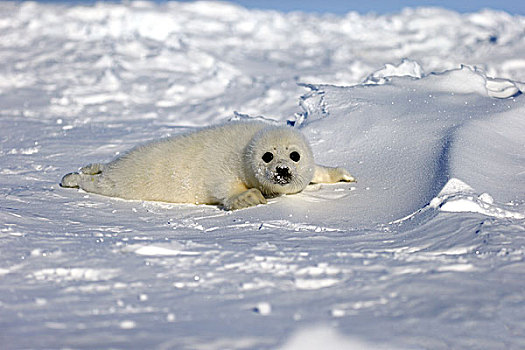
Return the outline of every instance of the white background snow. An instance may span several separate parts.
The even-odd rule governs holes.
[[[7,349],[31,348],[284,349],[326,348],[474,349],[517,349],[525,347],[525,97],[525,18],[488,10],[464,15],[438,8],[406,9],[399,13],[377,16],[352,13],[343,16],[249,10],[226,3],[146,3],[74,5],[1,2],[0,13],[0,347]],[[107,161],[137,144],[229,120],[262,116],[280,123],[293,122],[310,139],[318,164],[344,166],[359,179],[357,184],[313,185],[300,194],[272,199],[268,205],[228,213],[216,207],[118,200],[58,187],[61,176],[91,162]]]

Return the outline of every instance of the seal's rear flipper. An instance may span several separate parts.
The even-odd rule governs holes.
[[[81,177],[82,176],[78,173],[74,172],[75,173],[70,173],[65,175],[62,179],[60,183],[61,188],[62,187],[71,188],[79,188],[79,184]]]
[[[88,175],[96,175],[102,173],[105,167],[105,164],[99,163],[93,163],[83,167],[80,169],[80,173]]]

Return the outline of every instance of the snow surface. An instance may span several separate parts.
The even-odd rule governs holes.
[[[519,349],[525,347],[525,98],[525,18],[488,10],[464,15],[438,8],[405,9],[402,13],[381,16],[350,14],[341,16],[247,10],[227,3],[146,3],[74,5],[1,2],[0,7],[0,219],[0,343],[3,348],[138,348],[178,349],[319,348],[321,343],[331,348]],[[301,128],[311,142],[318,163],[348,168],[358,179],[358,184],[312,185],[300,194],[272,199],[268,205],[228,213],[215,207],[118,200],[58,187],[62,175],[90,162],[107,161],[136,144],[224,121],[259,116]]]

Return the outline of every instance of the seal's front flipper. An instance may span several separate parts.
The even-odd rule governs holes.
[[[315,165],[315,169],[314,176],[311,183],[334,183],[342,181],[347,182],[356,182],[356,180],[346,169],[337,167],[333,168],[334,167],[328,167],[317,165]]]
[[[233,210],[245,208],[253,206],[260,204],[266,204],[267,202],[266,198],[262,194],[257,188],[252,188],[231,197],[227,199],[224,203],[224,209],[229,210]]]

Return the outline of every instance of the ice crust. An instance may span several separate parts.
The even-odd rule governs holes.
[[[248,10],[223,2],[54,4],[29,2],[0,2],[0,348],[268,349],[341,348],[518,349],[525,343],[525,117],[525,18],[487,10],[464,15],[438,8],[405,9],[400,13],[381,16],[352,13],[340,16]],[[359,181],[355,184],[312,185],[300,194],[271,199],[268,205],[228,213],[215,207],[117,200],[58,187],[61,176],[91,162],[108,161],[137,144],[221,122],[251,118],[298,127],[310,141],[318,164],[346,167]]]

